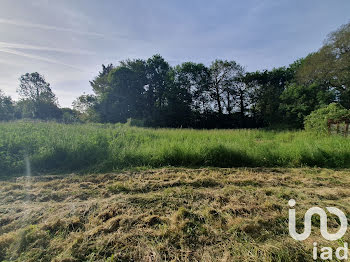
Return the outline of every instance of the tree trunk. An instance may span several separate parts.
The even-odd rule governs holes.
[[[220,94],[218,85],[217,84],[215,88],[216,92],[216,98],[218,107],[218,111],[219,115],[222,115],[222,109],[220,97]]]
[[[229,91],[227,89],[227,110],[229,115],[231,115],[232,110],[231,106],[230,95]]]
[[[245,116],[244,114],[245,110],[244,99],[244,95],[242,90],[240,90],[240,96],[239,94],[240,100],[240,109],[241,123],[241,127],[243,127],[244,129],[245,125]]]

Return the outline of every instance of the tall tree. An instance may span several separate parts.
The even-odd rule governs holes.
[[[279,110],[280,104],[280,97],[284,90],[287,84],[293,80],[294,76],[293,71],[288,68],[283,67],[279,68],[275,68],[270,71],[266,70],[262,72],[258,71],[251,73],[247,73],[245,77],[245,81],[252,91],[251,94],[251,109],[256,120],[260,124],[267,126],[280,123],[282,120],[282,115]]]
[[[191,106],[191,109],[198,113],[202,113],[210,109],[210,102],[209,83],[210,77],[209,70],[206,66],[202,64],[198,64],[190,62],[186,62],[182,64],[175,67],[175,84],[182,90],[186,90],[188,99],[192,100],[188,102]]]
[[[242,67],[238,69],[237,76],[235,77],[234,84],[234,92],[235,102],[236,100],[235,106],[238,108],[240,117],[240,125],[241,127],[245,127],[246,123],[246,114],[248,110],[249,104],[250,102],[251,90],[247,84],[245,82],[245,75],[243,67]]]
[[[148,116],[151,109],[150,110],[151,105],[147,103],[146,98],[147,97],[146,92],[148,88],[147,69],[147,61],[140,59],[136,59],[130,60],[121,61],[120,66],[127,68],[133,72],[132,76],[133,80],[134,96],[135,94],[134,100],[134,104],[135,108],[134,117],[139,118],[144,118]]]
[[[90,81],[90,84],[94,92],[97,96],[101,95],[110,87],[109,83],[108,78],[109,73],[113,70],[114,67],[113,64],[108,64],[107,66],[103,65],[102,66],[102,70],[99,72],[98,76],[95,77],[94,80]]]
[[[127,118],[142,118],[142,107],[139,106],[141,102],[144,89],[143,84],[140,84],[138,77],[134,71],[124,66],[120,66],[112,70],[109,75],[108,79],[112,88],[105,94],[107,95],[103,97],[102,103],[108,103],[109,105],[108,109],[104,118],[106,119],[110,119],[114,122],[122,121],[123,122],[127,120]]]
[[[50,84],[46,82],[43,76],[36,72],[34,73],[27,73],[19,78],[20,84],[17,90],[21,98],[23,107],[23,114],[28,117],[42,119],[59,118],[61,113],[58,107],[57,99],[55,95],[51,89]]]
[[[340,28],[328,36],[322,48],[318,51],[309,55],[305,60],[297,75],[299,81],[303,84],[308,85],[314,83],[316,83],[329,89],[335,89],[338,94],[338,99],[343,106],[350,109],[350,23],[340,27]]]
[[[164,95],[164,103],[162,108],[158,108],[158,114],[157,121],[159,121],[158,126],[182,127],[187,127],[191,125],[192,117],[192,108],[191,110],[192,97],[187,85],[184,85],[183,79],[180,79],[178,74],[179,72],[175,69],[171,69],[168,73],[167,80],[167,84]]]
[[[151,115],[157,115],[161,111],[165,104],[165,97],[167,86],[167,84],[170,79],[170,66],[164,59],[164,58],[159,55],[155,55],[147,60],[147,81],[148,83],[146,89],[146,93],[147,101],[149,105],[151,111]]]
[[[215,104],[219,116],[223,114],[225,110],[228,114],[232,113],[235,93],[235,82],[240,74],[242,69],[242,67],[234,61],[220,60],[215,60],[210,67],[210,84],[209,88],[211,96]]]

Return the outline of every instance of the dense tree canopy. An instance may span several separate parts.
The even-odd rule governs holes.
[[[312,83],[316,83],[324,88],[333,89],[337,92],[337,99],[345,108],[350,108],[350,23],[340,27],[340,28],[328,36],[322,48],[318,51],[307,56],[297,75],[297,80],[303,84],[308,85]]]
[[[253,72],[246,72],[243,66],[232,60],[215,60],[208,66],[201,63],[187,62],[172,67],[162,56],[157,54],[147,59],[125,60],[116,65],[102,65],[102,69],[90,83],[93,94],[83,94],[73,102],[73,109],[60,109],[55,95],[43,76],[38,73],[28,73],[21,76],[18,91],[21,100],[15,102],[9,97],[0,92],[0,120],[9,120],[17,118],[52,119],[65,122],[88,121],[107,123],[125,122],[129,119],[147,126],[164,127],[225,128],[260,127],[274,127],[281,126],[293,128],[302,128],[305,119],[311,112],[323,108],[332,103],[338,103],[346,109],[350,109],[350,23],[329,34],[321,49],[297,61],[288,66]]]

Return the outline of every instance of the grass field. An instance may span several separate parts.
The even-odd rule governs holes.
[[[0,261],[66,261],[247,261],[312,261],[312,244],[315,240],[322,246],[340,246],[341,242],[326,242],[319,233],[319,220],[313,221],[313,233],[307,241],[300,242],[293,240],[288,233],[288,200],[292,198],[297,199],[297,226],[302,229],[305,210],[316,204],[321,207],[336,206],[346,214],[350,214],[350,171],[337,171],[315,168],[290,169],[242,168],[236,169],[214,168],[196,169],[170,168],[144,171],[133,171],[85,176],[52,176],[24,177],[0,182]],[[329,216],[328,227],[333,228],[338,227],[338,221]],[[348,232],[342,240],[349,242],[350,236]]]
[[[169,166],[186,167],[300,167],[308,166],[313,167],[342,168],[350,167],[350,140],[344,137],[319,135],[300,131],[288,131],[282,132],[258,130],[201,130],[179,129],[148,129],[118,125],[100,125],[96,124],[70,125],[50,123],[13,122],[15,123],[0,123],[0,169],[1,175],[16,175],[25,173],[25,157],[29,159],[32,173],[107,172],[134,167],[156,168]]]
[[[86,124],[80,125],[67,125],[55,123],[14,122],[0,124],[0,261],[54,261],[58,262],[101,261],[312,261],[312,242],[317,241],[320,245],[337,247],[344,241],[350,241],[350,234],[346,234],[340,242],[326,243],[317,232],[320,221],[314,218],[313,225],[316,233],[302,243],[294,240],[288,235],[288,199],[297,199],[297,228],[302,229],[305,210],[315,205],[320,207],[337,206],[346,214],[350,214],[350,171],[344,168],[350,167],[350,140],[344,137],[320,135],[303,131],[228,130],[148,129],[119,124],[115,125]],[[329,215],[328,226],[334,229],[338,227],[338,220]]]

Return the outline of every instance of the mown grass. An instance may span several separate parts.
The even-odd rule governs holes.
[[[350,172],[313,168],[293,169],[239,168],[233,169],[217,168],[195,169],[169,168],[143,171],[126,171],[118,173],[85,175],[24,177],[0,182],[0,261],[50,262],[107,261],[111,262],[122,261],[205,261],[229,262],[234,261],[281,261],[313,261],[312,254],[313,242],[317,242],[320,247],[324,246],[339,247],[343,243],[336,241],[326,241],[319,233],[319,220],[315,219],[311,236],[306,240],[301,242],[293,240],[288,233],[288,199],[296,198],[297,226],[302,232],[305,211],[309,208],[316,205],[322,208],[329,206],[337,206],[346,214],[350,214]],[[339,221],[329,215],[328,226],[332,232],[339,228]],[[350,242],[350,235],[348,231],[340,241]]]
[[[54,123],[12,122],[14,123],[0,123],[0,175],[24,174],[25,170],[25,157],[29,157],[32,172],[36,173],[73,172],[104,172],[133,167],[161,167],[168,166],[201,167],[209,166],[218,167],[301,167],[305,166],[316,167],[346,168],[350,166],[350,140],[344,137],[319,135],[302,131],[288,131],[282,132],[259,130],[202,130],[180,129],[151,129],[131,127],[125,125],[97,124],[70,125]]]

